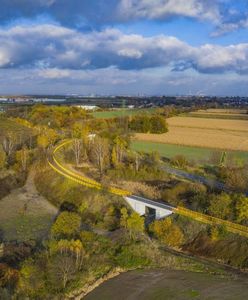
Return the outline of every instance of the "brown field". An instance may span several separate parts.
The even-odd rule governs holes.
[[[136,139],[138,140],[164,143],[181,145],[201,147],[218,149],[229,150],[235,150],[248,151],[248,121],[242,120],[230,120],[186,117],[175,117],[168,119],[169,132],[161,135],[155,134],[136,134]]]
[[[243,109],[207,109],[205,110],[199,110],[198,112],[204,113],[203,112],[214,114],[212,113],[223,114],[246,114],[247,112],[247,110]]]

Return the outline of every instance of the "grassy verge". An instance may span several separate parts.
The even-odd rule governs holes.
[[[92,116],[98,119],[106,119],[119,117],[123,117],[136,115],[146,113],[150,114],[155,112],[155,109],[122,109],[118,110],[113,110],[109,111],[95,112],[91,115],[94,115]]]

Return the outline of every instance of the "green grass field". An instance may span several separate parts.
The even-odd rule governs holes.
[[[154,151],[158,152],[161,156],[169,158],[173,157],[177,155],[184,155],[187,159],[192,160],[200,160],[198,161],[208,160],[212,156],[214,152],[221,152],[218,150],[211,149],[205,148],[195,147],[175,145],[160,143],[149,142],[141,141],[133,141],[131,147],[133,150],[138,151],[150,153]],[[248,152],[236,151],[230,151],[229,154],[240,159],[247,160],[248,160]]]
[[[150,114],[155,112],[156,109],[152,108],[148,109],[123,109],[107,111],[96,112],[92,113],[93,117],[97,118],[98,119],[107,119],[119,117],[123,117],[136,115],[146,113]]]

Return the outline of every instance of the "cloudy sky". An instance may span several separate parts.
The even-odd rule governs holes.
[[[170,95],[175,94],[236,95],[248,95],[248,0],[242,0],[47,0],[0,0],[0,94],[29,94],[33,93],[42,94],[133,94]]]

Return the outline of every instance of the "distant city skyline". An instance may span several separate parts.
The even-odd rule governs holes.
[[[34,0],[12,1],[0,0],[0,94],[62,94],[136,95],[140,94],[151,95],[187,95],[248,96],[248,2],[244,0],[110,0]]]

